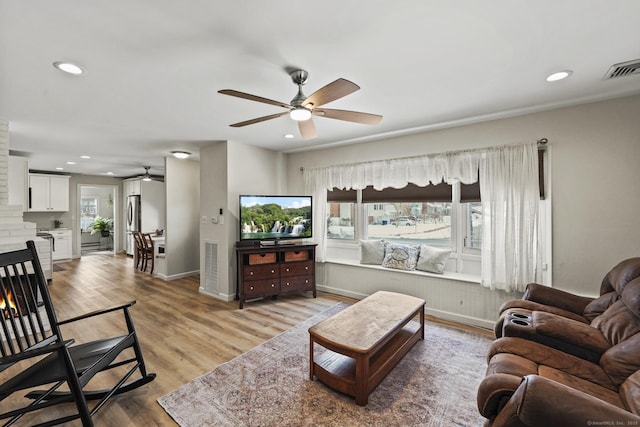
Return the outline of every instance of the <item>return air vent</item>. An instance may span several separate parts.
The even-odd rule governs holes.
[[[205,241],[205,289],[210,292],[219,292],[218,283],[218,242],[214,241]]]
[[[636,59],[638,60],[634,60],[622,63],[614,64],[607,72],[603,78],[603,80],[607,80],[620,77],[623,77],[635,74],[640,74],[640,59]]]

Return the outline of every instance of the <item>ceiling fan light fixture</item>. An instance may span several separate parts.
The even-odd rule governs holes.
[[[311,112],[309,109],[302,107],[299,107],[292,109],[289,114],[291,118],[292,119],[296,121],[303,121],[307,120],[311,118]]]
[[[146,182],[152,181],[152,179],[149,175],[146,175],[141,179]]]
[[[192,154],[189,152],[179,150],[170,151],[172,152],[170,153],[176,158],[181,159],[185,159],[187,158]]]

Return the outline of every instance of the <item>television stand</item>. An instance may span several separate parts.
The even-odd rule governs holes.
[[[299,293],[312,292],[314,299],[316,295],[315,258],[316,244],[279,244],[252,246],[236,245],[237,277],[236,298],[239,302],[239,309],[243,308],[245,301],[288,293]]]

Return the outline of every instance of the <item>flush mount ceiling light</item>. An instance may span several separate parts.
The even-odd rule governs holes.
[[[58,69],[69,74],[76,75],[80,75],[85,73],[85,70],[79,66],[75,64],[68,62],[57,61],[53,63],[53,66]]]
[[[298,107],[293,109],[289,112],[290,118],[296,121],[302,121],[309,120],[311,117],[311,112],[309,109],[302,107]]]
[[[546,79],[547,82],[553,82],[562,80],[568,78],[573,72],[570,70],[565,70],[557,72],[556,72],[548,76]]]
[[[286,139],[293,139],[294,137],[294,135],[292,134],[286,134],[282,136]]]
[[[175,150],[176,151],[171,151],[171,154],[176,158],[180,159],[184,159],[188,158],[191,154],[191,153],[185,151]]]

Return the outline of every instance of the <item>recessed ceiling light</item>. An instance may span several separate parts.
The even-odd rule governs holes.
[[[294,135],[292,134],[287,134],[283,135],[284,138],[289,139],[293,139],[294,137]]]
[[[75,165],[76,163],[77,162],[67,161],[66,164],[71,165]]]
[[[114,172],[110,171],[106,172],[107,175],[114,175]]]
[[[80,158],[87,159],[91,159],[91,156],[83,155],[79,157],[82,157]]]
[[[56,167],[56,170],[64,170],[64,168],[60,167]]]
[[[562,71],[556,72],[548,76],[546,79],[547,82],[552,82],[561,80],[565,79],[571,75],[573,71],[569,70],[564,70]]]
[[[171,154],[175,157],[179,159],[184,159],[188,158],[191,154],[191,153],[184,151],[178,150],[174,150],[176,151],[171,151]]]
[[[53,63],[54,67],[64,72],[74,75],[80,75],[85,73],[85,70],[79,66],[75,64],[68,62],[57,61]]]

